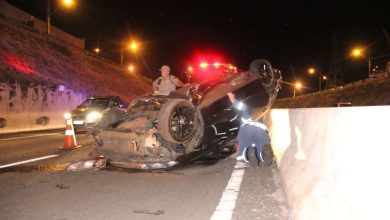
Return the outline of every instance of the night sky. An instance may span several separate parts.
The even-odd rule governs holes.
[[[318,88],[318,78],[307,75],[307,68],[313,66],[320,72],[331,76],[337,74],[339,80],[346,83],[366,78],[368,69],[367,59],[354,59],[349,56],[351,48],[357,45],[371,48],[373,66],[384,67],[390,58],[390,35],[390,0],[322,1],[271,1],[267,0],[249,1],[241,1],[160,0],[79,0],[73,9],[59,8],[52,17],[52,24],[76,36],[86,38],[86,49],[91,50],[98,45],[102,51],[101,55],[119,62],[119,49],[122,42],[134,38],[141,42],[140,51],[137,55],[126,53],[125,61],[135,63],[143,74],[153,78],[157,77],[159,67],[163,64],[171,65],[173,74],[180,76],[193,61],[195,55],[210,54],[221,56],[224,60],[235,64],[242,69],[247,69],[251,61],[257,58],[266,58],[276,67],[282,70],[284,80],[292,82],[298,79],[311,88]],[[44,20],[46,11],[46,0],[9,0],[7,1]]]

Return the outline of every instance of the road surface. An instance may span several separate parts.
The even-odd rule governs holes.
[[[101,170],[71,171],[65,171],[66,166],[70,163],[87,157],[93,146],[93,138],[82,133],[77,133],[77,141],[84,147],[72,150],[59,150],[64,141],[63,131],[53,131],[55,132],[26,133],[15,135],[0,135],[0,166],[9,165],[0,169],[0,219],[107,219],[258,219],[288,219],[289,210],[284,193],[281,187],[281,181],[275,164],[269,167],[239,167],[233,157],[217,161],[202,161],[170,171],[150,172],[143,172],[115,168],[109,166]],[[53,157],[11,166],[13,164],[35,158],[42,158],[51,155],[58,155]]]

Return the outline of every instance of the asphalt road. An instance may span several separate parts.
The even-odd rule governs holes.
[[[0,167],[9,164],[33,159],[53,155],[59,155],[56,157],[60,158],[69,153],[70,152],[60,148],[64,146],[65,135],[64,137],[64,129],[60,130],[56,130],[36,132],[28,132],[13,134],[0,134]],[[87,149],[91,149],[94,143],[91,136],[87,136],[85,132],[81,131],[82,132],[77,132],[77,144],[87,148]]]
[[[259,167],[235,168],[236,162],[233,157],[217,161],[203,161],[170,171],[158,172],[142,172],[108,167],[100,170],[72,171],[64,171],[65,165],[86,157],[92,148],[93,142],[91,138],[82,134],[77,134],[77,139],[82,148],[71,150],[59,150],[64,140],[63,132],[50,132],[52,133],[24,134],[5,137],[0,135],[0,165],[17,162],[17,160],[50,155],[59,155],[51,158],[0,169],[0,219],[56,219],[60,220],[81,219],[208,219],[230,219],[225,217],[231,215],[231,219],[288,219],[288,207],[284,193],[281,187],[280,178],[275,164],[269,167]]]

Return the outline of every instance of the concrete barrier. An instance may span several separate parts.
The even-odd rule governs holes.
[[[390,219],[389,205],[388,201],[390,197],[390,173],[388,168],[390,161],[390,106],[371,106],[369,107],[319,108],[295,109],[275,109],[271,111],[270,132],[272,139],[272,144],[291,210],[292,219],[316,220],[323,219]]]

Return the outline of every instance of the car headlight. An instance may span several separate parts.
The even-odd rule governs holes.
[[[89,123],[93,123],[98,121],[102,116],[102,114],[98,112],[92,112],[88,114],[86,118],[88,124]]]
[[[67,111],[64,115],[65,120],[66,119],[70,119],[71,118],[71,114],[68,112]]]

